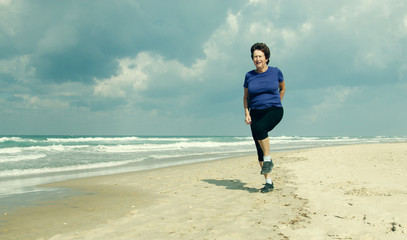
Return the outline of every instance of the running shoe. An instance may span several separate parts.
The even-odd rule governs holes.
[[[274,190],[274,183],[270,184],[268,183],[266,183],[264,187],[259,191],[262,193],[266,193],[270,192]]]

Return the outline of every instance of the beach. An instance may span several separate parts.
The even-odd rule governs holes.
[[[276,190],[266,194],[258,193],[264,182],[255,155],[246,156],[156,169],[77,179],[47,184],[40,187],[47,188],[66,188],[77,192],[73,195],[0,214],[0,239],[7,239],[167,239],[407,239],[407,143],[381,143],[335,146],[271,153],[275,164],[272,175]]]

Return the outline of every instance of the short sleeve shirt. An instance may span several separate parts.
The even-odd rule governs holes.
[[[278,107],[282,107],[280,98],[279,83],[285,80],[282,73],[277,67],[269,67],[264,73],[257,73],[254,69],[246,74],[244,84],[244,88],[248,88],[249,98],[249,108],[254,109],[263,109],[274,106]]]

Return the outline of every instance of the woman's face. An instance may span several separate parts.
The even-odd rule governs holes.
[[[258,50],[254,50],[253,55],[253,60],[254,64],[258,70],[260,70],[264,69],[267,65],[267,58],[266,60],[265,55],[262,51]]]

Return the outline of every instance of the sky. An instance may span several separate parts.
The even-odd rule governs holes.
[[[280,68],[284,75],[286,92],[283,102],[285,114],[281,123],[271,132],[269,136],[407,136],[407,4],[405,0],[345,0],[341,1],[303,0],[288,1],[280,0],[170,0],[75,0],[65,1],[43,0],[0,0],[0,135],[183,135],[250,136],[250,128],[244,124],[243,85],[245,73],[255,68],[250,57],[250,47],[257,42],[265,42],[271,49],[270,65]]]

